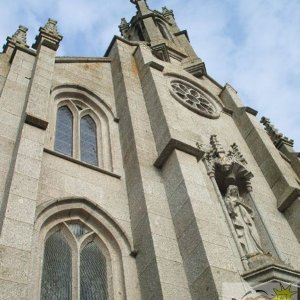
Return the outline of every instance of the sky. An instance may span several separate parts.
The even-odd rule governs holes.
[[[267,116],[279,131],[290,138],[295,140],[295,150],[300,152],[300,0],[162,0],[148,0],[149,8],[160,10],[163,5],[173,9],[177,23],[182,30],[187,29],[191,43],[199,56],[205,62],[208,73],[222,85],[228,82],[237,90],[245,105],[253,108],[259,112],[258,117]],[[20,24],[29,28],[28,37],[28,43],[31,47],[40,26],[44,25],[49,17],[57,20],[59,29],[64,38],[59,49],[58,56],[103,56],[113,36],[119,34],[118,27],[121,17],[125,17],[129,21],[136,11],[134,5],[128,0],[15,0],[8,1],[0,0],[0,38],[4,45],[6,37],[12,35]]]

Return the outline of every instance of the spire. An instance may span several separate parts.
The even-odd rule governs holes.
[[[6,52],[6,51],[9,46],[14,47],[12,46],[18,45],[26,48],[30,48],[29,47],[27,44],[27,34],[28,28],[27,28],[24,26],[20,25],[16,32],[10,37],[7,37],[7,42],[3,47],[4,52]]]
[[[167,19],[170,19],[171,16],[174,20],[174,15],[173,10],[169,10],[165,5],[163,8],[162,6],[162,12],[163,16]]]
[[[130,0],[136,7],[138,11],[128,24],[123,18],[119,27],[123,37],[131,41],[145,41],[152,48],[152,53],[156,58],[167,62],[171,62],[170,56],[174,62],[176,60],[182,65],[183,69],[198,78],[201,78],[202,76],[207,74],[204,62],[198,57],[190,43],[187,31],[185,30],[180,30],[176,23],[173,11],[166,7],[162,7],[162,11],[152,10],[149,7],[146,0]]]
[[[139,11],[140,11],[142,15],[146,14],[150,12],[151,12],[147,3],[146,0],[130,0],[131,3],[135,4],[138,10]]]
[[[41,44],[45,45],[54,50],[57,50],[59,43],[62,39],[62,37],[59,33],[57,27],[57,21],[53,20],[54,19],[49,18],[45,26],[40,28],[39,31],[40,32],[38,36],[36,36],[36,40],[32,47],[36,49],[37,49],[40,44]]]

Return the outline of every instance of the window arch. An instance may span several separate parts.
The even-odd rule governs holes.
[[[114,136],[118,136],[118,127],[117,123],[118,119],[111,106],[106,103],[102,98],[85,87],[77,85],[64,84],[54,87],[51,93],[53,100],[53,105],[51,105],[49,120],[49,130],[47,130],[46,145],[46,149],[51,152],[55,151],[78,160],[81,160],[80,144],[80,122],[82,117],[88,115],[92,118],[96,125],[96,131],[97,161],[95,164],[95,154],[93,157],[94,165],[106,171],[113,172],[115,163],[112,157],[115,157],[116,151],[114,145],[119,142],[112,138]],[[71,155],[58,150],[55,145],[57,138],[57,126],[59,109],[65,105],[73,115],[73,150]],[[117,160],[116,164],[121,164]],[[91,164],[89,161],[85,163]]]
[[[101,246],[95,233],[88,227],[78,220],[69,221],[58,224],[49,234],[45,242],[40,299],[43,300],[69,300],[73,299],[90,300],[108,300],[107,259],[101,250]]]
[[[84,255],[92,253],[91,257],[96,257],[96,261],[100,262],[97,267],[94,258],[92,274],[88,274],[86,278],[90,278],[95,273],[97,278],[102,278],[102,281],[93,283],[93,290],[99,291],[99,286],[102,286],[101,298],[86,298],[90,300],[106,299],[105,294],[108,299],[140,299],[138,285],[138,279],[135,261],[131,255],[134,248],[131,240],[127,233],[109,213],[103,210],[100,206],[88,199],[80,197],[73,197],[71,198],[62,198],[54,199],[44,202],[37,207],[32,246],[32,252],[35,259],[32,263],[33,270],[30,275],[31,288],[29,291],[29,299],[36,299],[45,300],[41,298],[43,287],[43,279],[46,268],[45,264],[46,248],[52,236],[58,233],[68,245],[71,252],[72,278],[72,300],[81,300],[80,293],[84,291],[84,283],[89,280],[81,276],[83,288],[80,292],[80,261],[84,261]],[[91,270],[88,263],[82,265],[82,275],[85,270]],[[106,279],[107,290],[106,295],[103,288]],[[63,300],[59,298],[51,298],[51,300]],[[58,251],[53,251],[58,255]]]

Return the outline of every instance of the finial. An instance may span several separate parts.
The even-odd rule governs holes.
[[[38,36],[36,36],[36,41],[33,45],[32,47],[36,49],[37,49],[40,43],[44,44],[45,45],[54,50],[57,50],[59,43],[62,39],[62,37],[59,33],[57,27],[57,21],[50,18],[49,18],[47,22],[44,27],[40,27],[39,32],[40,32]]]
[[[121,34],[124,38],[128,39],[128,36],[129,24],[124,17],[123,19],[122,17],[119,27]]]
[[[136,4],[138,3],[136,2],[143,1],[147,6],[148,8],[147,1],[145,0],[130,0],[131,3]]]
[[[131,3],[135,4],[138,10],[139,11],[143,14],[146,14],[150,12],[149,7],[146,1],[147,0],[130,0]]]
[[[290,139],[279,132],[279,130],[274,127],[275,126],[271,124],[270,119],[266,118],[267,117],[262,117],[260,121],[264,126],[266,131],[275,145],[276,147],[280,146],[280,142],[282,141],[290,145],[291,146],[293,146],[294,142],[294,140]]]
[[[218,142],[217,135],[212,135],[210,139],[210,143],[214,151],[217,155],[224,154],[225,154],[225,151],[223,147],[219,141]]]
[[[24,26],[20,25],[16,32],[11,36],[13,37],[7,37],[7,43],[3,46],[4,52],[5,52],[9,44],[12,45],[17,45],[28,48],[30,47],[27,44],[27,34],[28,28]]]
[[[49,18],[46,24],[43,29],[48,33],[54,35],[59,36],[58,30],[57,27],[57,21],[53,19]]]
[[[169,10],[165,5],[163,8],[162,6],[162,13],[165,17],[169,17],[170,16],[174,17],[173,10]]]

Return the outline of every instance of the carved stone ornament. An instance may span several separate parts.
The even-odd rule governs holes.
[[[43,29],[48,33],[56,36],[59,36],[59,33],[57,27],[57,21],[50,18],[49,18],[46,24]]]
[[[6,50],[9,45],[16,45],[21,46],[26,48],[30,48],[29,47],[27,44],[27,34],[28,28],[27,28],[24,26],[20,25],[16,32],[10,37],[7,37],[7,42],[3,47],[4,51]]]
[[[251,208],[246,204],[244,200],[239,194],[239,190],[237,186],[233,185],[229,185],[227,189],[226,194],[224,198],[225,203],[239,242],[240,243],[246,257],[250,257],[255,256],[259,254],[263,254],[260,239],[253,220],[253,212]]]
[[[170,91],[173,97],[179,102],[189,109],[203,116],[210,118],[219,118],[219,111],[215,102],[208,94],[191,84],[187,82],[180,79],[172,79],[170,82]]]
[[[39,35],[36,36],[35,41],[35,42],[32,47],[35,49],[37,49],[40,43],[41,43],[45,45],[54,50],[57,50],[59,44],[63,37],[59,34],[57,27],[57,21],[56,21],[52,19],[50,17],[44,27],[40,27],[39,31]]]
[[[270,137],[272,141],[276,147],[280,146],[280,142],[284,142],[292,147],[293,147],[294,143],[294,140],[290,139],[282,134],[279,130],[274,127],[274,125],[269,121],[271,120],[265,117],[262,117],[260,121],[264,126],[266,131]]]
[[[28,28],[25,27],[20,25],[18,29],[13,35],[11,39],[11,41],[21,45],[29,47],[27,45],[27,34]]]
[[[221,189],[224,193],[228,185],[238,182],[244,185],[245,188],[249,191],[251,191],[251,185],[250,180],[254,175],[246,169],[247,162],[239,150],[238,146],[235,143],[230,146],[232,148],[226,152],[221,144],[218,140],[216,135],[212,135],[210,139],[210,145],[201,144],[197,143],[197,147],[201,152],[205,152],[204,156],[204,160],[208,171],[209,176],[214,177],[216,176],[216,171],[223,176],[221,180]]]
[[[124,17],[123,19],[122,17],[119,27],[122,37],[125,37],[123,38],[127,39],[129,38],[128,34],[130,25],[129,24]]]

